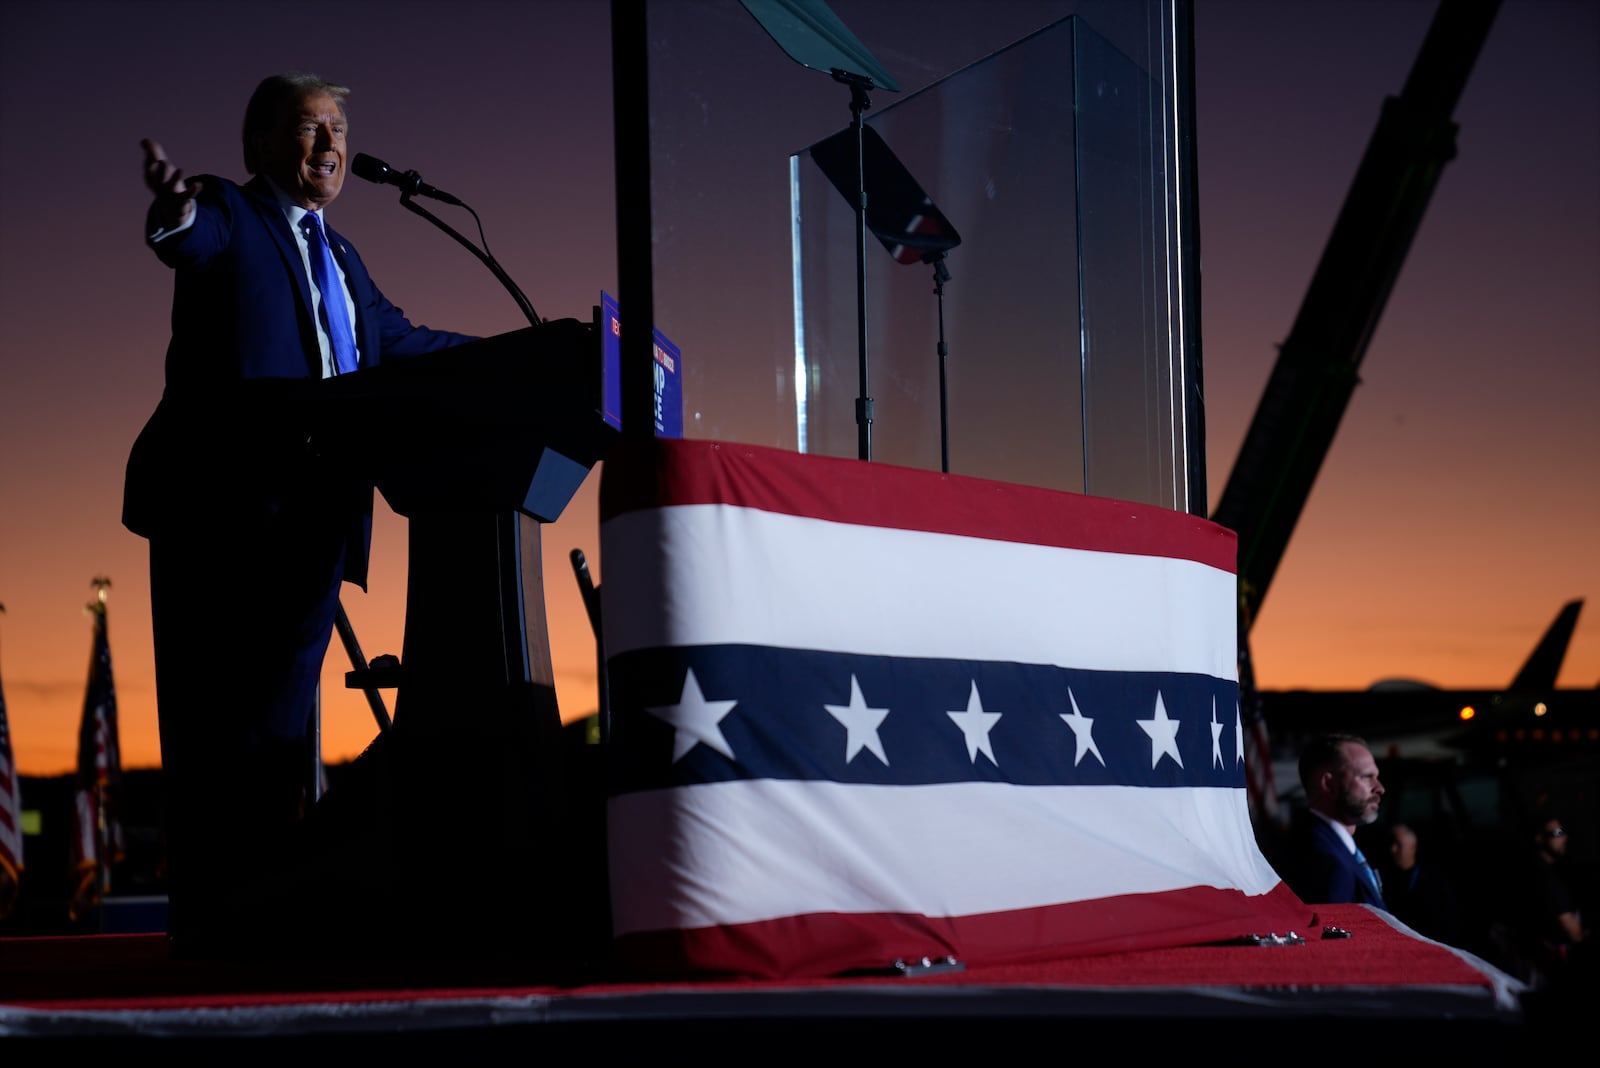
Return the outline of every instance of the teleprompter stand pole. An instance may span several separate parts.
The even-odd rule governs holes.
[[[941,473],[949,474],[947,365],[948,355],[944,319],[944,285],[951,277],[944,263],[945,257],[941,251],[932,259],[934,279],[934,292],[937,296],[938,310],[938,336],[937,351],[939,364],[940,420],[941,450]]]
[[[811,157],[839,193],[857,208],[858,302],[861,360],[861,396],[856,407],[862,435],[862,459],[868,459],[873,402],[868,391],[865,276],[865,235],[872,232],[899,264],[932,264],[939,303],[939,361],[942,470],[948,474],[947,386],[946,361],[948,353],[943,316],[943,285],[951,278],[944,262],[948,251],[960,245],[961,237],[876,130],[861,123],[859,106],[853,108],[857,122],[811,147]]]
[[[862,113],[870,106],[866,91],[875,88],[897,93],[901,87],[822,0],[741,0],[743,6],[762,26],[768,34],[793,60],[810,69],[828,72],[833,80],[851,88],[854,182],[834,181],[841,193],[854,201],[857,247],[858,335],[860,393],[856,402],[859,459],[871,460],[871,427],[873,420],[873,401],[870,394],[865,288],[867,215]]]
[[[859,395],[856,402],[856,421],[858,428],[858,459],[871,461],[871,428],[873,420],[873,403],[869,387],[869,367],[866,286],[867,211],[863,135],[863,112],[871,105],[866,91],[874,87],[871,79],[835,67],[831,72],[833,78],[851,89],[852,128],[855,144],[856,196],[855,200],[856,238],[858,355],[859,365]]]

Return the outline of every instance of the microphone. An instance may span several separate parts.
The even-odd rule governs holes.
[[[423,196],[457,206],[466,206],[455,197],[423,182],[419,174],[414,170],[398,172],[381,160],[363,153],[357,153],[352,160],[352,172],[359,177],[377,184],[389,184],[398,187],[408,196]]]

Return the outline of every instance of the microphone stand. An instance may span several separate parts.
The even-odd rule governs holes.
[[[605,652],[600,591],[594,583],[583,551],[578,547],[570,551],[569,557],[578,582],[586,611],[596,640],[597,656],[597,693],[599,737],[602,744],[610,743],[611,726],[608,669]]]
[[[470,251],[489,269],[508,291],[532,326],[538,327],[544,325],[526,297],[494,259],[484,250],[480,249],[447,224],[426,209],[414,203],[410,192],[402,192],[400,199],[401,206],[425,218]],[[463,204],[466,209],[479,223],[480,235],[482,231],[481,221],[474,210]]]

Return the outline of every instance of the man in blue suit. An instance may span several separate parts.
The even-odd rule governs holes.
[[[1375,760],[1363,739],[1349,734],[1329,734],[1312,739],[1302,750],[1298,769],[1309,807],[1293,827],[1286,880],[1300,899],[1308,903],[1361,903],[1386,908],[1377,872],[1358,847],[1354,837],[1357,827],[1375,822],[1384,791]]]
[[[186,179],[154,141],[143,141],[145,180],[154,197],[146,222],[146,242],[176,276],[162,401],[135,443],[128,463],[123,519],[129,529],[149,539],[159,725],[167,801],[169,928],[176,949],[224,943],[251,921],[234,904],[282,863],[304,811],[314,760],[308,734],[318,681],[344,580],[365,586],[374,488],[308,449],[304,429],[262,404],[262,379],[319,379],[473,339],[412,324],[375,286],[354,247],[321,218],[342,189],[348,163],[346,89],[310,75],[276,75],[261,82],[247,106],[243,131],[244,163],[253,178],[243,186],[213,175]]]

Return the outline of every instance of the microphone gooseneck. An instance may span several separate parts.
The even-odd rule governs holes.
[[[415,170],[399,172],[380,159],[358,152],[350,161],[350,170],[358,177],[377,184],[393,185],[401,190],[400,204],[406,209],[428,220],[472,253],[489,269],[508,291],[532,326],[542,326],[543,322],[525,296],[489,252],[481,221],[471,207],[453,196],[424,183]],[[477,224],[483,247],[479,248],[443,221],[412,200],[416,196],[427,197],[463,208],[472,215]]]

